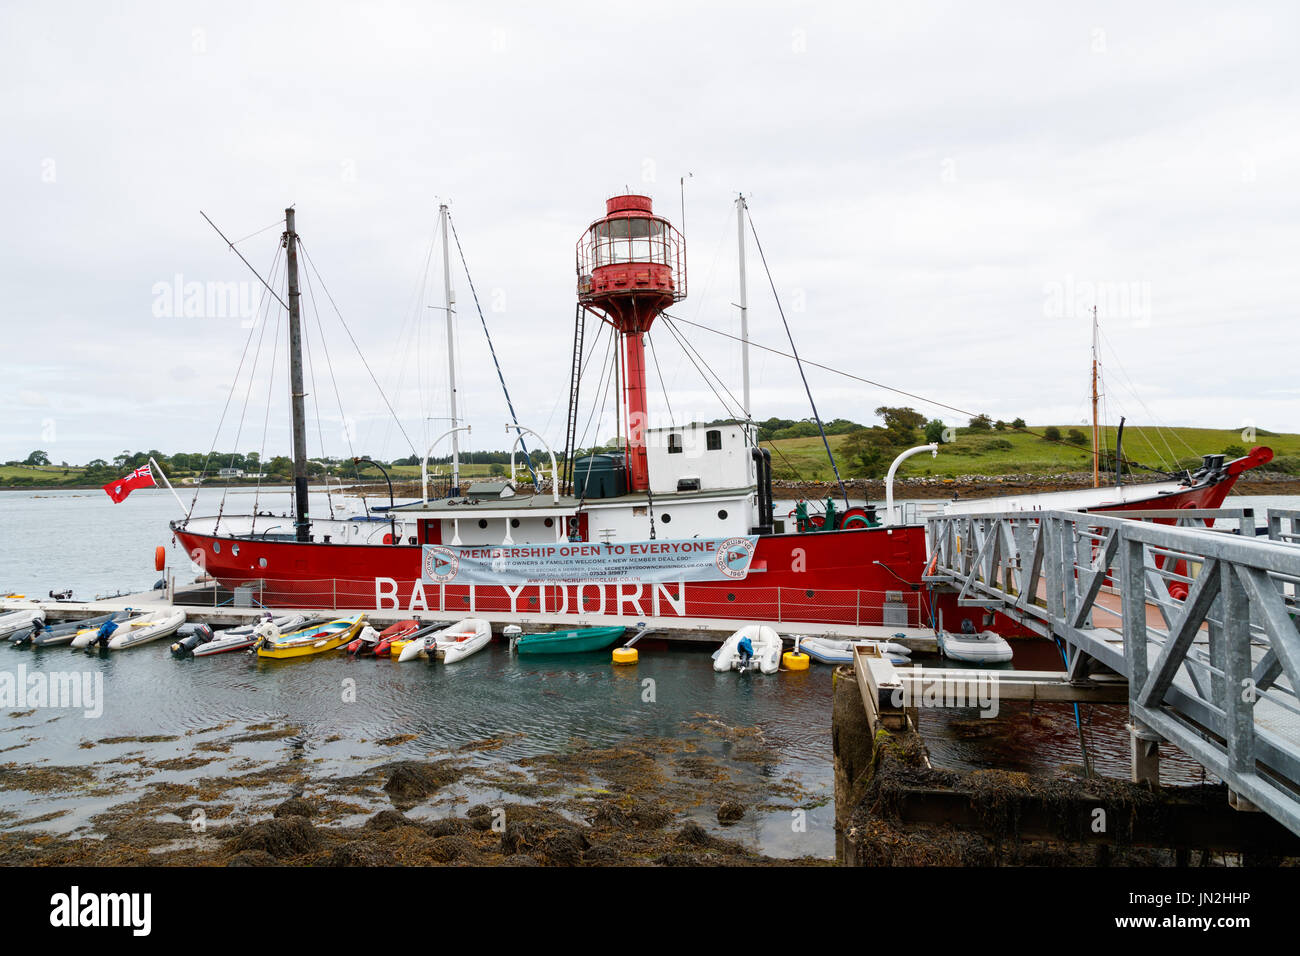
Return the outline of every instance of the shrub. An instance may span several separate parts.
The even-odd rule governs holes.
[[[1056,442],[1061,440],[1061,434],[1059,428],[1052,426],[1048,426],[1043,433],[1043,439],[1052,442]]]

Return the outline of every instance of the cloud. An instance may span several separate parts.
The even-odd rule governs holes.
[[[200,216],[203,209],[266,275],[277,253],[277,220],[291,203],[317,275],[303,302],[315,383],[308,386],[312,452],[398,456],[438,436],[448,413],[439,249],[428,263],[439,201],[448,201],[519,417],[563,445],[574,304],[573,242],[615,191],[647,191],[670,219],[686,214],[691,293],[678,315],[738,334],[734,193],[743,189],[802,356],[966,410],[1038,421],[1073,414],[1088,392],[1090,330],[1085,298],[1058,310],[1047,288],[1135,289],[1145,305],[1103,317],[1111,416],[1233,428],[1245,419],[1293,431],[1300,408],[1286,363],[1272,363],[1294,318],[1294,223],[1300,210],[1300,134],[1279,119],[1298,112],[1290,45],[1300,13],[1280,1],[1222,10],[1168,2],[1068,10],[1013,3],[996,15],[964,5],[657,5],[655,13],[580,2],[534,12],[395,5],[134,5],[109,13],[87,2],[55,10],[20,2],[1,9],[4,150],[0,175],[8,228],[0,236],[7,355],[0,460],[41,447],[41,395],[58,418],[59,457],[78,461],[131,448],[205,450],[212,444],[288,449],[284,328],[272,313],[259,340],[241,313],[156,315],[158,284],[261,287]],[[504,447],[505,402],[454,247],[461,404],[478,448]],[[666,415],[660,372],[674,407],[714,417],[725,410],[666,328],[655,328],[650,404]],[[953,420],[955,413],[817,369],[808,372],[822,415],[869,421],[874,406],[906,402]],[[762,352],[753,356],[755,416],[807,417],[802,385],[791,361]],[[752,338],[784,352],[790,347],[753,242],[747,259]],[[685,325],[682,331],[734,395],[741,391],[738,345]],[[352,338],[402,420],[397,428]],[[597,396],[596,375],[584,387],[583,419]],[[613,430],[610,413],[593,418],[593,433]],[[1121,365],[1141,397],[1122,390]],[[319,278],[347,321],[345,332]]]

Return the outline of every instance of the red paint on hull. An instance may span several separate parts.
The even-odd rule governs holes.
[[[748,621],[881,625],[886,592],[902,592],[910,626],[929,626],[934,609],[942,609],[946,626],[954,627],[967,617],[981,629],[980,610],[958,606],[951,594],[932,593],[920,584],[927,558],[924,527],[915,526],[763,536],[759,539],[749,576],[740,582],[692,582],[664,585],[620,584],[578,584],[535,586],[443,586],[420,583],[422,547],[304,543],[204,535],[175,528],[176,537],[194,560],[227,588],[254,584],[261,604],[278,607],[440,611],[457,614],[611,614],[626,617],[688,617]],[[1242,470],[1263,462],[1248,458],[1232,463],[1223,478],[1177,492],[1129,502],[1109,510],[1129,511],[1220,507]],[[1017,629],[999,615],[993,627],[1006,634]]]

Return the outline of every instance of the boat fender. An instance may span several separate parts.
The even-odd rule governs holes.
[[[166,569],[166,550],[164,546],[160,545],[155,548],[155,570],[160,572]]]

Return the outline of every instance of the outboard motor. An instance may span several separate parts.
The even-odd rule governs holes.
[[[88,653],[92,651],[98,646],[104,649],[109,648],[109,643],[114,633],[118,628],[117,622],[111,619],[102,624],[99,629],[94,638],[87,644],[86,649]]]
[[[740,660],[737,669],[740,673],[744,673],[752,666],[753,660],[753,646],[750,638],[746,636],[741,638],[737,645],[737,650]]]
[[[268,617],[256,626],[252,633],[256,639],[249,651],[254,652],[258,649],[269,644],[273,639],[280,637],[280,628]]]
[[[184,624],[177,632],[180,639],[171,645],[170,651],[174,654],[182,655],[192,653],[195,648],[212,640],[213,632],[209,624],[202,623]]]
[[[43,620],[36,620],[30,628],[21,632],[10,640],[16,646],[25,646],[30,644],[41,634],[47,629],[48,625]]]

